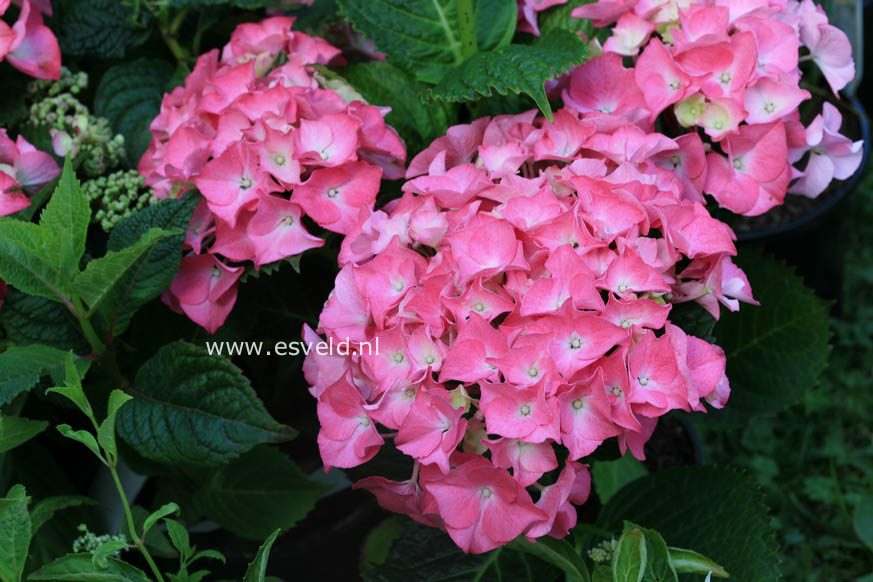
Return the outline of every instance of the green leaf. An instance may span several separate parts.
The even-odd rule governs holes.
[[[614,582],[641,582],[645,573],[647,562],[647,548],[645,536],[638,527],[626,527],[624,532],[619,539],[613,557],[612,565]]]
[[[716,339],[713,333],[717,320],[707,311],[701,306],[693,301],[671,305],[670,316],[670,322],[679,327],[688,334],[699,338],[711,343],[716,343]]]
[[[183,464],[197,466],[216,466],[235,458],[258,444],[282,442],[294,438],[296,431],[275,421],[269,414],[240,370],[227,359],[208,355],[204,350],[183,341],[177,341],[163,347],[139,369],[135,379],[134,400],[121,410],[118,417],[119,435],[145,458],[165,464]]]
[[[179,553],[182,558],[187,560],[194,552],[190,545],[190,537],[188,531],[182,524],[175,520],[164,517],[164,521],[167,526],[169,536],[173,545]]]
[[[585,19],[573,18],[571,15],[572,11],[579,6],[593,2],[593,0],[570,0],[565,4],[552,7],[542,12],[538,16],[538,25],[542,36],[554,30],[565,30],[576,33],[583,33],[587,38],[591,38],[594,29],[593,25],[589,19]]]
[[[220,552],[216,550],[212,549],[207,549],[195,553],[191,558],[191,563],[195,562],[202,559],[212,559],[217,560],[223,563],[226,563],[226,559],[224,555]]]
[[[249,564],[242,582],[265,582],[265,578],[267,565],[271,548],[282,530],[276,528],[260,547],[254,560]]]
[[[696,466],[665,469],[630,483],[613,496],[603,509],[598,521],[603,528],[616,531],[620,528],[623,520],[630,520],[644,527],[655,529],[671,544],[695,549],[720,564],[736,579],[745,582],[771,582],[779,578],[777,545],[774,538],[763,497],[752,479],[736,471],[708,466]]]
[[[88,553],[80,554],[69,554],[42,566],[27,578],[31,581],[84,582],[149,582],[149,578],[139,569],[116,558],[107,558],[106,569],[98,569],[92,562],[92,554]]]
[[[408,144],[410,158],[428,145],[435,139],[445,134],[447,128],[454,119],[446,106],[440,103],[423,103],[419,97],[426,91],[427,86],[386,60],[360,63],[341,69],[342,74],[366,99],[370,103],[382,106],[390,106],[392,110],[386,117],[386,122],[396,129]]]
[[[659,532],[651,529],[643,528],[633,525],[642,531],[645,537],[646,547],[646,566],[643,579],[644,582],[678,582],[678,575],[675,567],[671,559],[667,544]]]
[[[509,547],[513,549],[533,555],[561,569],[565,574],[565,581],[570,582],[590,582],[590,575],[584,561],[572,545],[566,540],[543,536],[535,542],[531,542],[524,537],[520,537],[510,542]]]
[[[115,430],[116,418],[118,410],[127,402],[133,398],[121,390],[116,389],[111,392],[107,407],[107,416],[98,427],[97,436],[98,441],[109,459],[113,460],[117,458],[117,454]]]
[[[179,199],[167,200],[136,212],[121,222],[112,229],[107,245],[108,250],[118,252],[135,244],[152,228],[179,232],[167,236],[150,248],[128,272],[127,277],[116,287],[119,292],[96,313],[102,329],[109,330],[116,336],[126,331],[134,312],[167,289],[178,271],[187,227],[200,198],[195,193],[190,193]]]
[[[98,502],[88,497],[76,495],[62,495],[58,496],[54,496],[43,499],[36,503],[30,512],[30,516],[32,525],[32,533],[35,537],[40,528],[52,518],[56,512],[64,509],[86,505],[98,505]]]
[[[613,577],[612,570],[609,566],[601,565],[596,567],[592,575],[592,582],[613,582]]]
[[[165,504],[157,510],[151,513],[145,520],[142,527],[143,535],[147,534],[150,529],[161,519],[180,512],[179,506],[173,502]]]
[[[621,458],[611,461],[595,461],[592,466],[591,473],[596,493],[602,504],[606,504],[611,497],[626,484],[640,477],[645,476],[648,472],[644,465],[628,453]]]
[[[96,455],[101,461],[106,462],[100,451],[98,444],[93,434],[86,430],[73,430],[68,424],[62,424],[57,426],[57,430],[65,437],[78,442],[84,445]]]
[[[129,24],[132,15],[131,8],[127,3],[114,0],[57,0],[54,3],[55,14],[53,28],[57,31],[62,54],[72,56],[94,56],[104,58],[119,58],[124,56],[128,48],[141,42],[149,31],[133,29]],[[140,10],[144,15],[149,13],[145,10]]]
[[[276,528],[290,529],[311,510],[322,493],[328,489],[325,485],[309,480],[293,461],[277,450],[269,447],[258,447],[224,467],[217,470],[195,494],[195,503],[204,514],[239,536],[256,540],[263,539]]]
[[[154,557],[173,559],[177,559],[179,555],[172,545],[166,533],[160,528],[152,528],[145,533],[144,540],[146,547]],[[137,505],[130,508],[133,515],[135,527],[137,531],[142,531],[145,520],[150,514],[146,509]]]
[[[97,312],[102,306],[104,301],[114,301],[126,291],[126,283],[129,279],[137,264],[160,240],[170,233],[159,228],[150,228],[138,242],[119,251],[110,251],[103,257],[90,261],[83,272],[79,273],[75,280],[74,287],[77,294],[85,300],[91,313]]]
[[[91,215],[89,203],[81,190],[69,157],[66,157],[60,179],[54,193],[40,216],[40,228],[52,234],[52,242],[47,253],[57,261],[55,268],[69,279],[79,272],[79,264],[85,250],[85,244]]]
[[[713,576],[726,578],[730,576],[720,565],[700,554],[691,550],[673,547],[668,548],[671,563],[678,573],[683,573],[707,575],[711,572]]]
[[[554,582],[566,579],[563,571],[529,553],[516,551],[509,546],[504,546],[483,554],[464,554],[445,532],[418,523],[406,518],[401,533],[394,542],[384,563],[370,572],[362,574],[365,582],[426,582],[437,580],[444,582],[454,581],[461,582]]]
[[[106,541],[99,546],[92,553],[92,565],[97,569],[103,571],[109,568],[108,558],[117,552],[128,547],[128,543],[121,541]]]
[[[151,141],[150,123],[158,113],[167,86],[174,74],[174,66],[165,61],[154,59],[138,59],[113,66],[102,77],[95,96],[94,107],[95,114],[107,118],[113,129],[124,136],[128,159],[131,165],[135,167]]]
[[[862,499],[855,509],[853,517],[853,522],[854,530],[859,539],[873,552],[873,496]]]
[[[392,544],[400,535],[404,521],[400,514],[394,514],[382,521],[368,533],[361,551],[361,560],[360,569],[362,573],[368,572],[385,562]]]
[[[57,268],[58,260],[51,253],[54,242],[51,235],[35,224],[8,218],[0,219],[0,278],[25,293],[45,298],[71,306],[69,298],[71,294],[70,280]]]
[[[50,371],[62,369],[67,359],[69,352],[42,345],[35,344],[27,346],[12,346],[0,354],[0,405],[7,404],[19,394],[33,388],[39,381],[41,375]]]
[[[452,69],[463,62],[456,0],[340,0],[338,4],[344,17],[353,23],[355,28],[374,41],[378,50],[387,54],[389,61],[394,62],[414,75],[420,80],[430,83],[436,83]],[[513,35],[517,17],[516,4],[503,0],[479,0],[474,3],[474,19],[479,50],[491,50],[505,45]]]
[[[45,298],[28,295],[11,287],[0,312],[0,321],[8,336],[19,345],[42,344],[66,351],[71,349],[78,354],[88,353],[91,349],[82,335],[80,326],[67,308],[56,302]]]
[[[27,558],[31,537],[31,523],[27,508],[30,499],[26,494],[25,488],[21,485],[14,485],[8,492],[5,499],[10,503],[3,503],[8,506],[0,518],[0,580],[8,582],[21,580]]]
[[[51,388],[46,391],[48,393],[56,393],[66,398],[75,404],[79,409],[85,415],[96,424],[94,413],[89,401],[84,392],[81,382],[81,377],[74,363],[72,352],[65,353],[65,386]]]
[[[802,279],[783,263],[747,249],[735,261],[747,274],[755,296],[762,306],[743,305],[739,312],[724,314],[715,329],[716,342],[724,349],[727,360],[727,375],[730,380],[732,392],[727,409],[748,414],[777,412],[797,401],[803,393],[815,386],[826,366],[831,347],[828,342],[831,336],[827,305],[802,283]]]
[[[514,44],[492,51],[478,53],[444,77],[428,94],[431,98],[446,102],[474,101],[484,97],[490,97],[495,92],[504,96],[511,92],[517,94],[523,93],[531,96],[545,116],[551,121],[552,114],[544,86],[545,82],[568,71],[573,67],[583,62],[587,53],[587,46],[576,34],[561,30],[555,30],[531,45]]]
[[[49,425],[48,421],[36,420],[15,416],[6,416],[0,415],[0,454],[5,453],[14,448],[26,442],[45,430]]]

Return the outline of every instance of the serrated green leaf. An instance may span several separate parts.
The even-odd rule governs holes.
[[[700,554],[691,550],[673,547],[668,548],[671,563],[678,573],[684,573],[706,575],[710,573],[716,577],[728,578],[729,574],[720,565]]]
[[[124,56],[128,48],[141,42],[148,35],[149,29],[134,29],[130,24],[132,12],[129,4],[115,0],[55,0],[54,5],[55,12],[54,25],[63,54],[70,56],[94,56],[104,58],[119,58]],[[141,10],[142,16],[147,16],[149,11]]]
[[[276,449],[263,446],[258,447],[215,472],[203,486],[195,492],[195,503],[203,513],[230,531],[242,537],[257,540],[263,539],[276,528],[290,529],[313,508],[317,499],[327,489],[326,485],[309,480],[296,464]]]
[[[30,499],[22,485],[14,485],[8,492],[5,499],[10,502],[0,518],[0,580],[11,582],[20,580],[25,566],[31,539],[31,523],[27,508]]]
[[[95,114],[107,118],[113,129],[124,136],[128,159],[131,165],[135,167],[151,141],[149,126],[154,117],[158,114],[165,90],[173,76],[175,69],[169,62],[155,59],[140,59],[113,66],[102,77],[95,96],[94,109]]]
[[[0,312],[0,321],[8,336],[19,345],[42,344],[63,350],[72,350],[80,355],[91,350],[81,333],[81,329],[69,310],[59,303],[45,298],[28,295],[11,287]]]
[[[121,550],[127,548],[128,543],[121,541],[115,540],[111,540],[100,544],[92,553],[92,564],[98,571],[106,571],[109,567],[108,557]]]
[[[72,427],[66,424],[61,424],[56,427],[62,436],[78,442],[84,445],[96,455],[101,461],[105,462],[100,450],[96,439],[92,433],[86,430],[73,430]]]
[[[135,379],[134,399],[119,412],[117,423],[120,436],[146,458],[161,463],[200,466],[215,466],[229,461],[259,444],[285,441],[296,436],[294,430],[273,420],[239,369],[226,359],[209,355],[203,350],[185,342],[179,341],[164,346],[153,357],[140,367]]]
[[[552,121],[552,114],[544,86],[545,82],[568,71],[573,67],[583,62],[587,53],[587,46],[576,34],[563,30],[554,30],[531,45],[514,44],[492,51],[478,53],[446,75],[428,94],[431,98],[446,102],[474,101],[484,97],[490,97],[495,92],[501,95],[510,93],[530,95],[547,118]]]
[[[571,14],[574,9],[582,5],[591,3],[595,0],[570,0],[565,4],[552,7],[542,12],[538,16],[538,24],[541,35],[547,34],[554,30],[566,30],[575,33],[583,33],[587,38],[591,38],[594,29],[593,25],[589,19],[572,18]]]
[[[385,562],[392,544],[400,535],[405,520],[398,514],[394,514],[382,521],[368,533],[361,551],[360,569],[362,573],[368,572]]]
[[[657,530],[668,543],[690,548],[707,556],[725,568],[734,579],[746,582],[772,582],[779,579],[777,544],[774,539],[762,494],[750,478],[736,471],[708,466],[697,466],[665,469],[630,483],[612,497],[602,511],[598,521],[602,527],[616,532],[624,520],[630,520],[645,527]]]
[[[166,504],[165,504],[150,514],[144,521],[142,529],[144,535],[161,519],[180,512],[178,504],[171,502]]]
[[[200,198],[195,193],[190,193],[179,199],[167,200],[136,212],[115,226],[111,232],[107,245],[108,250],[118,252],[135,244],[153,227],[178,233],[166,236],[145,252],[135,265],[130,268],[124,279],[116,287],[117,293],[110,301],[106,301],[96,314],[100,328],[115,336],[119,335],[127,329],[131,319],[137,310],[167,289],[178,271],[187,227]]]
[[[595,461],[592,466],[591,473],[595,491],[602,504],[606,504],[611,497],[624,486],[637,478],[644,476],[649,473],[643,464],[628,453],[618,459],[611,461]]]
[[[158,228],[151,228],[142,236],[138,242],[119,251],[110,251],[103,257],[90,261],[83,272],[78,274],[74,280],[74,288],[76,292],[87,304],[90,313],[96,313],[102,306],[104,301],[114,301],[125,293],[126,283],[139,262],[158,242],[170,233]]]
[[[98,505],[98,502],[88,497],[76,495],[62,495],[58,496],[54,496],[43,499],[36,503],[30,512],[30,516],[32,525],[32,533],[35,537],[40,528],[52,518],[56,512],[64,509],[86,505]]]
[[[168,529],[168,534],[173,545],[182,557],[187,560],[193,553],[190,543],[190,537],[188,531],[182,524],[175,520],[165,517],[164,521]]]
[[[385,562],[370,572],[362,574],[365,582],[428,582],[434,580],[445,582],[554,582],[565,579],[563,571],[537,557],[504,546],[483,554],[464,554],[445,532],[418,523],[406,518],[400,534],[392,545]]]
[[[425,82],[436,83],[455,67],[463,62],[456,0],[340,0],[338,4],[343,15],[358,30],[374,41],[378,50],[387,54],[390,60]],[[474,19],[479,50],[490,50],[503,46],[511,38],[517,17],[516,4],[503,0],[479,0],[474,2]]]
[[[39,222],[40,228],[52,234],[46,255],[55,259],[55,268],[69,279],[79,272],[79,263],[84,253],[87,234],[91,214],[89,204],[80,187],[69,157],[67,157],[57,186],[50,200],[41,213]]]
[[[803,393],[816,385],[826,366],[831,347],[829,341],[831,336],[828,305],[803,284],[802,279],[783,263],[751,250],[744,250],[735,260],[748,276],[755,296],[762,306],[743,305],[739,312],[723,314],[714,331],[718,345],[724,349],[727,360],[727,374],[731,384],[731,395],[726,409],[748,414],[777,412],[796,402]]]
[[[613,577],[613,582],[641,582],[647,566],[647,548],[645,536],[638,527],[627,528],[618,540],[612,561]]]
[[[58,261],[51,253],[53,242],[50,234],[35,224],[8,218],[0,219],[0,278],[4,279],[7,283],[28,294],[43,297],[70,306],[71,286],[69,280],[57,267]]]
[[[116,389],[111,392],[107,407],[107,416],[98,427],[97,436],[98,441],[109,459],[113,460],[117,458],[117,454],[115,430],[116,416],[119,409],[127,402],[133,398],[121,390]]]
[[[12,346],[0,354],[0,405],[7,404],[21,393],[32,389],[38,382],[42,374],[50,371],[63,369],[69,352],[38,344],[26,346]]]
[[[559,568],[564,572],[566,582],[590,582],[590,575],[584,561],[571,544],[565,540],[543,536],[535,542],[531,542],[524,537],[520,537],[510,543],[508,547],[512,549],[533,555]]]
[[[864,543],[867,548],[873,551],[873,496],[863,498],[856,507],[853,516],[853,524],[854,530],[859,539]]]
[[[612,571],[610,567],[605,565],[597,566],[592,574],[592,582],[612,582],[613,578]]]
[[[699,338],[711,343],[716,343],[717,340],[713,334],[713,331],[717,322],[708,311],[698,304],[693,302],[685,302],[687,303],[672,304],[670,312],[670,322],[679,327],[688,334]]]
[[[48,426],[49,422],[40,420],[32,420],[24,417],[0,415],[0,454],[5,453],[29,440],[45,430]]]
[[[282,530],[276,528],[269,536],[260,547],[254,560],[249,564],[242,582],[265,582],[266,569],[269,558],[269,554],[272,546],[278,537]]]
[[[71,352],[65,353],[65,386],[51,388],[46,391],[48,393],[56,393],[66,398],[75,404],[83,414],[84,414],[93,422],[95,422],[94,413],[89,401],[84,392],[81,382],[81,378],[75,365],[73,356]]]
[[[419,98],[427,89],[426,85],[386,60],[361,63],[343,68],[340,72],[369,103],[382,106],[390,106],[392,110],[386,117],[386,122],[396,129],[407,143],[410,158],[423,149],[438,137],[444,135],[451,121],[455,121],[447,106],[441,103],[424,104]]]
[[[102,570],[95,567],[92,561],[92,554],[88,553],[69,554],[42,566],[27,578],[31,581],[84,582],[149,582],[149,578],[139,569],[116,558],[107,558],[107,568]]]

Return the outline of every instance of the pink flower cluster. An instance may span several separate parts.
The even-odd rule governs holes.
[[[60,169],[52,156],[35,148],[21,135],[14,141],[9,138],[5,129],[0,128],[0,217],[12,214],[30,206],[31,202],[27,195],[37,191],[50,182],[60,173]]]
[[[353,467],[372,459],[384,442],[377,425],[392,431],[396,448],[414,459],[413,478],[399,483],[375,476],[356,484],[375,493],[383,506],[445,530],[465,552],[484,552],[521,535],[563,537],[577,520],[573,504],[584,503],[591,483],[586,466],[577,462],[612,436],[639,458],[659,416],[673,409],[704,411],[703,400],[721,408],[730,394],[723,351],[670,323],[671,302],[697,301],[718,318],[720,302],[735,311],[740,301],[754,302],[746,276],[730,261],[735,252],[732,230],[709,215],[701,203],[686,196],[686,180],[674,171],[672,159],[685,155],[681,144],[660,134],[647,133],[620,116],[597,113],[583,114],[565,107],[549,122],[532,111],[453,127],[411,162],[402,196],[357,225],[344,240],[335,287],[320,316],[319,331],[335,342],[350,340],[351,355],[310,353],[303,366],[322,422],[318,442],[325,467]],[[559,467],[557,445],[569,451],[566,463]],[[560,470],[556,480],[542,487],[537,481]],[[319,342],[315,331],[305,326],[304,339]],[[535,502],[526,488],[535,485],[541,489]]]
[[[362,214],[371,213],[383,173],[400,178],[406,155],[404,144],[394,130],[383,123],[387,111],[356,100],[348,102],[335,90],[324,88],[311,65],[327,63],[340,52],[324,40],[291,30],[294,18],[274,16],[260,23],[239,24],[221,54],[216,50],[201,56],[185,84],[164,97],[160,113],[151,124],[153,140],[138,169],[159,198],[176,197],[195,186],[204,197],[190,224],[180,271],[163,300],[212,333],[222,325],[234,304],[243,267],[226,263],[253,261],[256,268],[322,245],[324,241],[308,232],[301,220],[305,214],[325,230],[348,234]]]
[[[599,56],[575,70],[563,95],[565,103],[581,112],[599,111],[623,115],[645,127],[657,119],[666,126],[675,125],[676,133],[689,130],[679,141],[682,153],[675,168],[686,176],[690,195],[702,200],[701,192],[712,195],[722,207],[743,215],[758,215],[783,202],[788,190],[810,197],[818,196],[834,178],[845,179],[852,175],[862,161],[862,145],[839,134],[842,118],[834,107],[826,103],[825,110],[807,129],[801,123],[797,106],[811,95],[799,86],[801,61],[815,61],[835,94],[855,76],[851,46],[844,32],[829,24],[824,11],[810,0],[702,0],[604,0],[575,8],[573,16],[592,19],[598,27],[616,23]],[[635,67],[624,68],[621,57],[635,57]],[[712,143],[705,147],[696,130],[700,127]],[[809,159],[803,171],[791,165],[802,159]],[[674,115],[659,117],[669,107]],[[805,47],[808,53],[799,57],[800,47]]]
[[[12,27],[0,19],[0,61],[7,60],[15,68],[35,78],[56,80],[60,78],[61,56],[58,42],[52,31],[44,24],[42,13],[52,16],[51,0],[18,0],[14,2],[21,7],[20,14]],[[12,0],[0,0],[0,16],[4,16]]]

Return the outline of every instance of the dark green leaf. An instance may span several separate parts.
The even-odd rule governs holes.
[[[91,214],[89,204],[79,185],[69,157],[65,161],[59,182],[50,200],[40,215],[40,228],[52,235],[47,250],[47,255],[56,261],[54,267],[69,279],[79,272],[79,264],[85,250],[85,243]]]
[[[15,485],[8,492],[5,499],[9,501],[5,510],[0,518],[0,579],[7,581],[19,581],[25,566],[31,539],[31,523],[27,508],[30,499],[22,485]]]
[[[111,459],[117,459],[115,425],[117,412],[125,403],[133,398],[121,390],[117,389],[111,392],[107,407],[107,415],[98,428],[97,437],[99,443],[107,455]]]
[[[152,228],[179,232],[165,237],[148,250],[129,271],[125,279],[117,287],[117,295],[96,313],[102,329],[109,331],[118,336],[126,330],[134,313],[146,303],[159,296],[170,284],[178,271],[187,227],[200,198],[192,193],[180,199],[166,200],[135,213],[118,224],[111,232],[107,245],[109,251],[120,251],[135,244]]]
[[[222,468],[217,470],[195,495],[195,501],[202,512],[233,533],[249,539],[261,540],[277,528],[291,528],[310,511],[321,494],[327,489],[324,485],[307,479],[294,462],[277,450],[269,447],[258,447]]]
[[[61,370],[64,366],[69,352],[38,344],[26,346],[13,346],[0,354],[0,405],[7,404],[19,394],[33,388],[38,382],[41,375],[52,370]]]
[[[183,464],[199,466],[213,466],[228,462],[258,444],[285,441],[295,436],[295,431],[273,420],[239,369],[226,359],[209,355],[203,350],[185,342],[180,341],[166,345],[141,367],[135,378],[134,400],[121,409],[118,416],[118,430],[121,437],[147,459],[167,464]]]
[[[81,582],[149,582],[149,578],[139,569],[116,558],[107,558],[107,569],[97,569],[92,562],[92,554],[88,553],[69,554],[41,567],[29,576],[27,580],[36,581]]]
[[[594,461],[591,471],[595,491],[602,504],[606,504],[612,495],[628,483],[648,473],[644,465],[630,454],[613,461]]]
[[[122,58],[128,48],[141,42],[148,31],[135,29],[129,24],[132,14],[130,6],[126,3],[115,0],[57,0],[53,3],[55,11],[54,28],[58,33],[58,39],[64,56],[95,56],[103,58]]]
[[[693,302],[684,302],[686,303],[673,304],[670,311],[670,322],[679,327],[688,334],[699,338],[711,343],[715,343],[716,339],[713,333],[717,321],[713,318],[711,314],[698,304]]]
[[[92,553],[92,565],[98,570],[103,571],[109,568],[108,558],[117,552],[127,547],[127,543],[122,541],[115,540],[111,540],[100,544]]]
[[[96,501],[88,497],[76,495],[62,495],[45,498],[39,501],[33,508],[30,513],[32,525],[32,534],[35,536],[40,528],[53,517],[56,512],[65,509],[85,505],[98,505]]]
[[[728,573],[718,564],[696,552],[685,549],[673,547],[668,548],[670,560],[675,569],[679,573],[685,573],[705,575],[712,573],[713,576],[727,578],[729,577]]]
[[[450,123],[450,115],[447,107],[440,103],[424,104],[419,98],[428,87],[388,61],[371,61],[350,66],[341,70],[342,75],[362,94],[369,103],[381,106],[390,106],[392,110],[386,117],[386,122],[396,129],[407,142],[410,157],[428,145],[436,138],[443,135]]]
[[[171,64],[161,60],[151,59],[140,59],[113,66],[103,76],[96,91],[94,110],[97,115],[107,118],[114,130],[122,134],[125,138],[126,148],[129,162],[135,167],[151,140],[149,126],[154,117],[158,114],[166,87],[173,75],[175,69]]]
[[[144,521],[142,529],[143,533],[145,534],[161,519],[168,516],[179,513],[180,509],[176,503],[171,502],[166,504],[165,504],[157,510],[151,513]]]
[[[0,277],[9,284],[28,294],[43,297],[70,306],[71,282],[58,268],[58,258],[51,253],[54,242],[50,233],[36,225],[6,217],[0,220]]]
[[[671,544],[694,549],[720,564],[736,579],[745,582],[770,582],[779,579],[777,544],[774,539],[763,498],[752,480],[739,472],[708,466],[697,466],[666,469],[630,483],[612,497],[601,513],[599,520],[603,527],[616,531],[620,528],[623,520],[630,520],[645,527],[655,529]]]
[[[0,321],[8,336],[20,345],[42,344],[63,350],[72,350],[80,355],[90,351],[90,347],[82,335],[78,324],[68,309],[60,304],[45,298],[28,295],[16,289],[10,288],[0,313]]]
[[[782,263],[747,249],[735,261],[747,274],[760,307],[744,304],[738,313],[725,313],[715,328],[717,343],[724,349],[727,359],[727,372],[732,391],[727,409],[747,414],[777,412],[796,402],[804,392],[815,386],[826,366],[831,347],[829,341],[831,335],[827,304],[818,298],[789,267]]]
[[[48,426],[49,422],[40,420],[33,420],[26,418],[15,416],[6,416],[0,415],[0,454],[5,453],[29,440],[45,430]]]
[[[591,3],[595,0],[570,0],[565,4],[552,7],[542,12],[538,16],[538,25],[542,36],[554,30],[565,30],[576,33],[583,33],[587,38],[591,38],[594,27],[589,19],[572,18],[571,14],[574,9],[582,5]]]
[[[152,527],[145,535],[145,544],[147,548],[154,557],[173,559],[178,559],[178,553],[171,544],[166,533],[159,527]],[[145,508],[135,505],[131,509],[137,531],[141,531],[145,520],[150,514]]]
[[[678,575],[673,563],[666,543],[660,533],[654,530],[645,528],[639,528],[645,536],[647,561],[643,579],[643,582],[678,582]]]
[[[565,579],[563,571],[529,554],[516,551],[507,546],[501,547],[484,554],[465,554],[455,544],[447,534],[435,528],[428,527],[407,519],[400,534],[392,546],[384,563],[362,577],[367,582],[430,582],[435,580],[465,582],[473,581],[486,582],[552,582]]]
[[[103,462],[107,462],[106,461],[101,453],[95,437],[92,433],[85,430],[73,430],[72,427],[66,424],[61,424],[56,427],[62,436],[78,442],[84,445],[96,456]]]
[[[867,497],[860,502],[855,509],[853,519],[854,530],[859,539],[873,552],[873,497]]]
[[[254,560],[249,564],[242,582],[265,582],[265,578],[267,565],[271,548],[273,544],[279,536],[281,529],[275,529],[260,547]]]
[[[384,563],[394,541],[399,537],[405,520],[399,514],[395,514],[382,521],[367,534],[361,553],[361,572],[365,573]]]
[[[565,574],[565,581],[570,582],[590,582],[590,576],[584,561],[571,544],[565,540],[543,536],[533,543],[523,537],[518,538],[509,544],[509,548],[530,554],[561,569]]]
[[[190,545],[190,537],[188,531],[182,524],[175,520],[167,518],[163,518],[168,528],[168,534],[173,545],[182,557],[187,560],[193,553],[193,549]]]
[[[513,44],[490,52],[479,52],[447,75],[427,94],[432,98],[446,102],[474,101],[484,97],[490,97],[495,92],[501,95],[524,93],[531,96],[548,119],[552,119],[551,109],[544,88],[545,82],[568,71],[574,66],[582,63],[587,53],[587,46],[576,34],[562,30],[555,30],[531,45]]]
[[[342,13],[357,29],[375,42],[378,50],[387,54],[389,59],[425,82],[436,83],[455,67],[463,62],[456,0],[340,0],[338,4]],[[479,0],[474,3],[474,17],[479,50],[491,50],[505,45],[513,34],[516,20],[516,4],[503,0]]]

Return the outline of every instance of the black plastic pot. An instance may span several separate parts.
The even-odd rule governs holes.
[[[807,284],[823,298],[837,300],[841,293],[844,248],[846,237],[842,236],[844,223],[850,204],[851,197],[866,169],[870,152],[870,121],[861,102],[855,97],[848,100],[859,114],[860,138],[864,141],[862,161],[854,175],[840,184],[837,190],[831,193],[810,211],[792,220],[768,228],[737,233],[739,251],[742,255],[742,248],[755,247],[784,260],[796,268]]]

